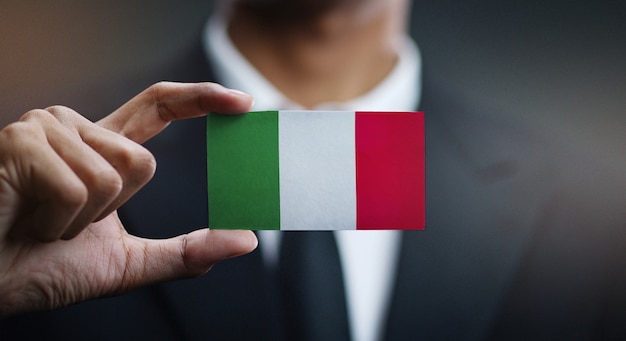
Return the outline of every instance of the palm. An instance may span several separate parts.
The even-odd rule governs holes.
[[[30,306],[26,309],[45,309],[56,308],[71,302],[81,301],[106,294],[122,292],[135,286],[133,279],[126,275],[138,272],[131,266],[140,266],[144,263],[137,257],[137,249],[142,249],[141,240],[127,234],[117,216],[114,212],[104,219],[89,226],[77,237],[69,241],[59,240],[49,243],[4,240],[2,250],[3,257],[2,272],[4,281],[10,281],[15,288],[22,288],[20,295],[20,304]]]

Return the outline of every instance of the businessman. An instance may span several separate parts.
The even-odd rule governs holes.
[[[214,267],[208,277],[148,287],[117,298],[95,301],[62,310],[6,320],[1,329],[8,336],[110,339],[122,337],[148,337],[156,339],[351,339],[360,340],[469,339],[595,339],[624,337],[626,266],[625,213],[622,209],[626,191],[618,173],[591,157],[525,127],[514,119],[496,119],[455,98],[421,72],[420,52],[407,34],[408,1],[275,1],[225,1],[207,23],[201,42],[175,65],[139,82],[149,83],[161,78],[183,81],[213,80],[249,93],[255,97],[254,109],[316,108],[382,110],[423,110],[426,114],[426,180],[427,230],[422,232],[334,233],[298,234],[304,242],[333,236],[337,247],[325,250],[336,255],[340,278],[330,286],[339,288],[340,306],[331,313],[313,303],[294,309],[293,300],[309,295],[306,282],[301,282],[295,299],[287,294],[295,289],[283,284],[317,266],[316,258],[308,258],[298,270],[286,271],[285,255],[295,255],[291,234],[259,234],[259,250]],[[190,120],[173,125],[146,144],[160,164],[156,177],[119,212],[127,228],[138,236],[157,237],[172,236],[206,224],[206,177],[203,120]],[[336,290],[327,289],[321,299]]]

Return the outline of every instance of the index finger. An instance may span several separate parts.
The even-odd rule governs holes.
[[[142,143],[159,133],[172,121],[182,119],[203,116],[210,112],[226,114],[237,114],[249,111],[253,101],[251,96],[236,90],[229,89],[215,83],[185,83],[161,82],[153,85],[136,96],[108,116],[96,123],[101,126],[126,137],[138,143]]]

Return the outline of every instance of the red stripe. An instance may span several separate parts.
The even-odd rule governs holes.
[[[357,112],[355,121],[357,212],[357,229],[423,229],[425,224],[424,156],[424,113],[406,112]]]

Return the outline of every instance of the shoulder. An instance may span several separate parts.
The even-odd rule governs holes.
[[[524,171],[533,172],[540,172],[544,175],[554,174],[552,185],[563,187],[573,182],[580,183],[576,188],[588,191],[605,185],[618,185],[620,174],[626,163],[617,153],[598,150],[592,138],[570,138],[558,125],[546,126],[522,116],[509,113],[506,108],[493,108],[473,101],[449,90],[431,79],[426,79],[424,83],[424,91],[421,110],[425,112],[426,126],[426,138],[434,152],[448,151],[464,161],[468,168],[479,173],[489,167],[506,160],[514,163]]]
[[[481,236],[474,246],[483,250],[494,248],[495,264],[503,261],[515,244],[520,250],[515,255],[515,269],[503,296],[493,335],[546,335],[551,333],[583,331],[592,321],[609,329],[623,330],[624,317],[616,309],[626,301],[622,288],[626,285],[626,180],[623,170],[625,162],[619,153],[599,150],[592,139],[570,138],[557,126],[541,126],[522,117],[512,117],[499,108],[485,108],[435,85],[424,83],[423,109],[426,118],[427,172],[427,189],[431,195],[427,198],[434,230],[464,226],[447,235],[443,243],[451,243],[451,236],[464,235],[463,243],[468,245],[475,236]],[[486,267],[493,258],[483,259],[482,267]],[[462,245],[453,252],[460,253]],[[417,243],[424,237],[416,236]],[[562,316],[558,322],[553,316]]]

